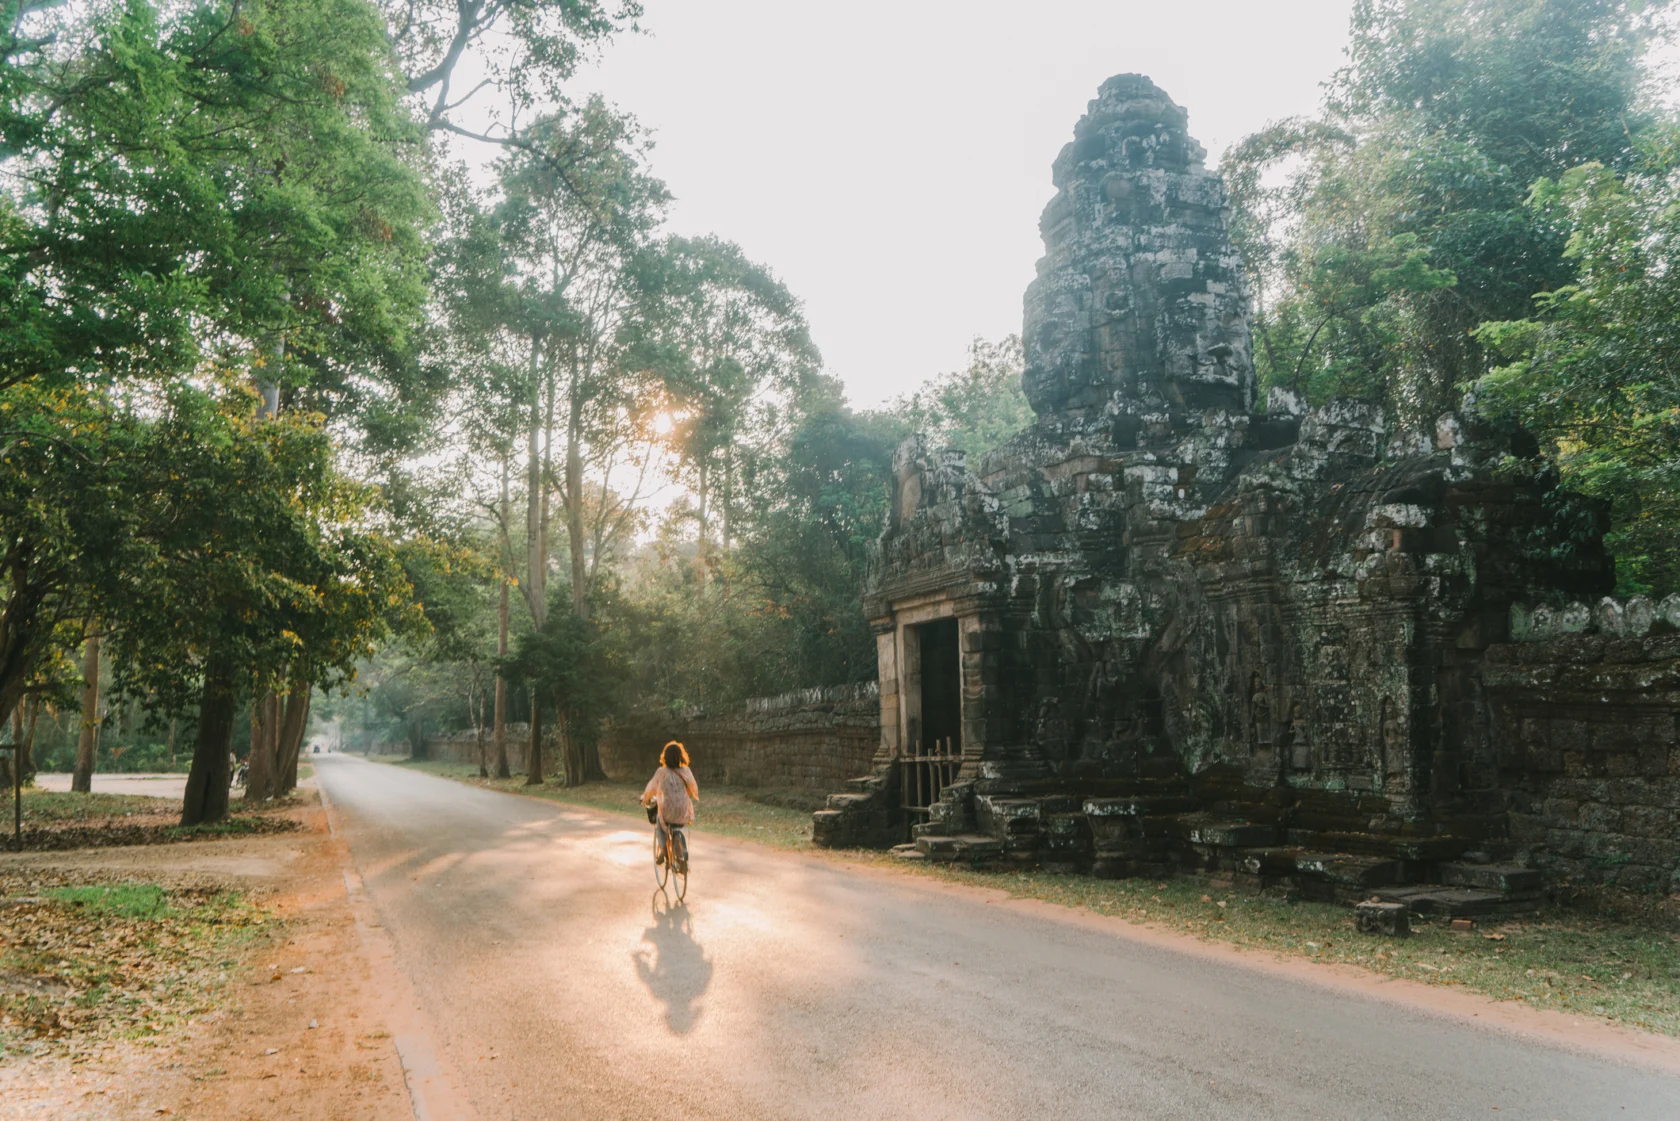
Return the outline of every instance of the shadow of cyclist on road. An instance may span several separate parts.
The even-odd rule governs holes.
[[[654,922],[643,933],[644,946],[633,953],[637,975],[653,996],[666,1006],[666,1023],[674,1034],[687,1035],[696,1026],[701,1010],[695,1003],[709,986],[713,970],[702,946],[694,940],[691,914],[685,904],[661,907],[661,892],[656,892],[654,898]]]

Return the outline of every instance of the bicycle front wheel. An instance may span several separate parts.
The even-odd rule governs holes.
[[[665,837],[661,831],[656,829],[654,837],[654,867],[657,886],[662,890],[666,888],[671,872],[670,862]]]

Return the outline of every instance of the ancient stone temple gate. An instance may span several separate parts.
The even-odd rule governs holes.
[[[1447,909],[1491,906],[1533,895],[1537,874],[1507,859],[1509,789],[1481,673],[1489,647],[1507,640],[1513,606],[1596,599],[1611,590],[1614,569],[1598,543],[1558,550],[1557,510],[1591,522],[1599,513],[1566,497],[1520,433],[1500,436],[1463,412],[1403,424],[1372,405],[1340,400],[1309,410],[1283,392],[1257,407],[1243,277],[1226,229],[1224,186],[1186,130],[1186,113],[1146,78],[1129,74],[1106,81],[1052,168],[1057,193],[1040,220],[1046,251],[1025,299],[1025,390],[1038,418],[1030,429],[977,465],[912,437],[896,453],[894,502],[863,597],[878,638],[882,738],[873,769],[815,816],[818,844],[915,846],[924,856],[1037,860],[1122,876],[1190,866],[1295,882],[1326,895],[1360,895],[1429,881]]]

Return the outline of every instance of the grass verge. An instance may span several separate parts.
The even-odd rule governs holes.
[[[239,948],[265,932],[275,919],[226,890],[166,887],[146,882],[92,883],[44,870],[26,875],[0,875],[0,1058],[78,1050],[106,1039],[164,1040],[185,1021],[215,1009]]]
[[[810,812],[756,801],[749,795],[766,796],[760,792],[713,786],[703,788],[697,812],[697,830],[753,840],[780,848],[810,848],[811,821]],[[476,765],[436,761],[416,761],[394,756],[373,756],[374,760],[478,786],[639,817],[643,814],[637,803],[643,788],[640,784],[608,782],[570,789],[553,782],[527,787],[523,775],[505,780],[478,778]]]
[[[1358,934],[1350,907],[1291,901],[1278,892],[1242,893],[1190,875],[1163,881],[1113,881],[1033,870],[977,870],[948,864],[901,863],[874,851],[831,854],[844,860],[903,869],[906,873],[977,886],[1248,948],[1345,965],[1428,984],[1459,987],[1494,998],[1583,1015],[1680,1037],[1680,935],[1631,922],[1602,920],[1555,909],[1517,921],[1483,923],[1465,934],[1419,920],[1410,939],[1392,939]],[[752,802],[742,790],[703,789],[697,828],[789,849],[811,851],[809,812]],[[640,786],[596,783],[573,791],[553,784],[527,788],[521,776],[508,780],[479,779],[472,764],[414,762],[386,756],[382,761],[471,784],[633,815]]]
[[[199,839],[295,831],[300,825],[286,814],[314,795],[295,793],[250,809],[235,798],[226,819],[212,824],[183,827],[178,824],[182,809],[178,800],[138,795],[58,792],[26,787],[23,796],[23,849],[43,851],[165,843]],[[10,839],[10,812],[0,815],[0,843]]]
[[[180,816],[180,804],[178,800],[138,795],[50,791],[36,787],[25,787],[22,792],[22,811],[26,826],[50,826],[101,824],[117,819],[158,815]],[[10,795],[8,791],[4,811],[5,824],[9,825],[11,816]]]

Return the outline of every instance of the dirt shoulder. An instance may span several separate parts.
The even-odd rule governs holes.
[[[312,791],[285,813],[297,831],[163,844],[0,855],[1,910],[42,945],[35,959],[20,959],[27,976],[5,975],[8,1012],[23,1005],[24,989],[60,999],[76,983],[96,985],[63,1020],[4,1025],[5,1053],[0,1059],[0,1117],[130,1118],[168,1116],[210,1119],[307,1118],[389,1121],[414,1115],[393,1028],[393,968],[373,949],[353,909],[344,843],[329,830],[326,812]]]

